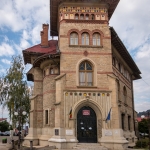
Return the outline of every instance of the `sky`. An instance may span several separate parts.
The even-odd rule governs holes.
[[[135,110],[138,112],[145,111],[150,109],[150,56],[150,12],[149,5],[150,7],[150,0],[121,0],[117,7],[111,19],[110,20],[109,25],[114,27],[114,28],[128,50],[133,59],[142,73],[141,75],[142,79],[134,81],[134,90]],[[1,0],[0,11],[0,75],[5,74],[10,65],[11,57],[14,55],[22,54],[22,50],[23,50],[32,46],[40,43],[40,31],[42,31],[42,23],[50,23],[49,6],[49,0]],[[0,107],[0,117],[9,117],[6,109],[2,110]],[[26,70],[28,70],[30,66],[26,65]],[[50,35],[48,39],[51,39]]]

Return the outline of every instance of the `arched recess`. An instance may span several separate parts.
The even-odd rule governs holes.
[[[104,118],[103,113],[102,115],[103,110],[101,106],[96,102],[90,99],[86,98],[87,99],[80,100],[79,102],[75,103],[75,104],[72,108],[72,118],[76,118],[78,111],[84,106],[88,106],[92,108],[95,112],[97,117],[97,119],[101,119]]]
[[[76,85],[79,86],[79,65],[84,61],[88,61],[92,64],[93,68],[93,86],[97,86],[97,67],[94,61],[88,58],[89,59],[86,58],[85,58],[81,59],[81,60],[77,62],[76,69]]]
[[[124,103],[127,103],[127,90],[125,86],[123,88],[123,97]]]
[[[81,39],[81,37],[80,33],[78,29],[70,29],[67,34],[68,38],[69,36],[68,41],[69,45],[70,43],[70,39],[71,33],[77,33],[78,35],[78,40],[78,44],[80,44],[80,40],[79,39]]]
[[[96,119],[97,123],[96,127],[97,125],[97,142],[101,140],[100,139],[102,136],[103,120],[103,118],[102,120],[103,116],[102,112],[103,112],[101,105],[100,107],[99,104],[96,102],[90,99],[86,98],[85,99],[78,102],[72,107],[72,116],[76,121],[77,119],[77,115],[80,109],[84,107],[89,107],[93,109],[95,113],[97,118]],[[75,124],[76,133],[75,133],[77,137],[77,120]]]

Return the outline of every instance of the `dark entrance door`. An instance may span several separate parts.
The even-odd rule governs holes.
[[[77,115],[77,138],[79,142],[84,143],[97,143],[97,119],[96,115],[94,111],[91,107],[85,106],[83,107],[79,110],[79,111]]]

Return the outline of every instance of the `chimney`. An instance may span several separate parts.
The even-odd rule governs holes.
[[[40,32],[41,38],[41,46],[44,47],[49,47],[48,40],[48,34],[49,24],[43,24],[43,31]]]

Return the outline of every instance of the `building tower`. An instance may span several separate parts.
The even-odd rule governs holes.
[[[121,150],[126,149],[127,146],[134,143],[136,139],[134,122],[135,122],[134,100],[133,91],[133,80],[140,79],[140,71],[115,31],[114,28],[109,26],[109,21],[119,1],[120,0],[50,0],[50,30],[51,36],[58,36],[58,41],[53,39],[48,41],[48,24],[43,24],[43,31],[41,31],[41,44],[36,45],[23,51],[23,53],[25,64],[29,63],[33,65],[27,74],[27,79],[34,82],[33,96],[31,98],[30,125],[29,134],[25,140],[24,145],[28,145],[30,139],[33,139],[33,145],[44,145],[55,146],[58,148],[71,148],[77,145],[77,143],[97,143],[113,150]]]

